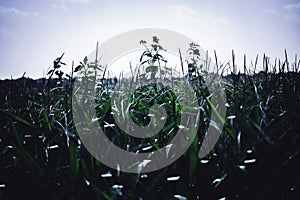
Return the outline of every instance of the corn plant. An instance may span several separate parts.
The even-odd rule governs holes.
[[[149,151],[167,144],[177,131],[180,110],[186,105],[178,105],[173,90],[180,89],[181,85],[174,85],[173,89],[153,84],[137,87],[133,96],[123,90],[120,97],[129,97],[131,113],[130,117],[142,126],[149,123],[150,106],[157,103],[163,104],[168,115],[164,129],[156,136],[140,140],[127,136],[114,125],[115,119],[111,114],[112,110],[111,99],[117,82],[110,84],[105,68],[96,62],[89,62],[86,57],[76,68],[72,63],[72,73],[67,75],[63,73],[61,68],[63,56],[56,59],[47,79],[40,81],[22,78],[18,80],[0,80],[0,199],[107,199],[220,199],[224,198],[233,199],[297,199],[299,192],[298,168],[300,147],[298,125],[300,117],[300,77],[299,70],[300,62],[296,58],[291,64],[287,59],[287,51],[283,60],[277,60],[273,65],[265,55],[263,65],[264,71],[256,72],[258,61],[248,67],[244,63],[244,73],[238,73],[233,52],[233,64],[221,68],[230,70],[229,74],[222,77],[225,83],[227,112],[221,137],[212,152],[200,160],[197,155],[211,116],[215,110],[210,103],[210,93],[205,82],[205,67],[197,64],[197,45],[191,45],[191,59],[186,61],[188,65],[187,79],[194,88],[201,111],[197,136],[188,151],[175,162],[167,167],[151,173],[131,174],[112,169],[102,164],[90,154],[82,143],[77,133],[72,116],[72,87],[77,73],[85,73],[83,77],[87,87],[95,87],[94,93],[88,94],[95,102],[98,121],[107,136],[120,147],[132,152]],[[150,49],[144,42],[140,43],[147,47],[141,58],[141,63],[153,66],[158,66],[165,63],[163,59],[163,50],[156,36]],[[139,75],[146,76],[148,72],[152,77],[161,69],[150,67]],[[96,69],[103,74],[95,76]],[[99,81],[93,77],[103,77]]]

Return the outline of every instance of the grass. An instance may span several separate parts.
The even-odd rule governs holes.
[[[222,119],[225,123],[221,136],[214,148],[206,157],[199,159],[198,152],[213,110],[209,102],[209,93],[200,75],[202,67],[190,64],[187,76],[197,93],[199,104],[202,108],[197,136],[185,154],[172,164],[155,172],[136,174],[125,173],[108,167],[99,162],[90,154],[82,143],[75,128],[72,113],[72,86],[75,74],[85,67],[93,68],[86,59],[65,78],[60,70],[63,56],[56,59],[48,78],[38,83],[27,78],[15,81],[5,80],[0,82],[1,87],[0,96],[0,195],[1,199],[122,199],[199,199],[219,199],[225,197],[229,199],[247,199],[251,198],[262,199],[297,199],[299,192],[298,164],[300,150],[298,125],[300,118],[300,75],[298,70],[300,63],[297,59],[291,65],[285,56],[284,61],[278,61],[273,65],[264,57],[263,65],[265,70],[256,74],[257,59],[251,68],[244,66],[245,73],[236,73],[233,55],[233,66],[218,66],[222,69],[228,70],[228,75],[224,76],[227,107],[226,118]],[[122,137],[124,133],[115,127],[105,125],[113,123],[111,100],[113,85],[106,83],[97,88],[96,109],[100,124],[113,142],[123,148],[133,152],[140,151],[146,147],[159,148],[170,141],[178,129],[178,114],[183,105],[164,104],[168,115],[165,128],[158,135],[141,141],[128,136]],[[133,121],[147,124],[149,108],[153,104],[176,100],[176,95],[168,88],[158,87],[154,85],[137,88],[135,96],[130,99],[133,111],[130,115]],[[87,84],[96,84],[96,80],[90,78]],[[87,77],[94,77],[87,72]],[[59,78],[53,79],[54,74]]]

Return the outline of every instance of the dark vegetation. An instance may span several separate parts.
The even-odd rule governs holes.
[[[56,59],[47,79],[34,80],[27,78],[0,81],[0,199],[146,199],[299,199],[299,185],[300,141],[299,137],[300,107],[300,82],[299,63],[279,62],[273,66],[264,59],[265,71],[257,73],[251,73],[246,70],[244,74],[231,72],[223,77],[227,98],[227,112],[224,126],[221,137],[212,152],[206,157],[202,159],[197,158],[200,143],[203,136],[203,129],[199,133],[194,142],[185,154],[172,164],[160,170],[145,174],[132,174],[120,172],[112,169],[100,163],[89,153],[81,142],[73,123],[71,106],[73,75],[82,67],[87,65],[87,58],[65,78],[60,69],[62,57]],[[109,120],[109,101],[110,97],[109,92],[105,92],[105,87],[98,91],[102,96],[102,101],[98,102],[98,114],[102,121]],[[210,109],[208,105],[203,103],[204,111],[202,122],[208,121]],[[139,91],[146,96],[157,90],[143,88]],[[203,84],[200,80],[194,87],[203,89]],[[110,138],[118,143],[118,136],[111,134]],[[145,114],[138,113],[131,116],[138,118]],[[176,118],[170,118],[169,123],[176,122]],[[197,77],[196,70],[189,71]],[[162,142],[169,141],[167,137],[162,138]],[[123,140],[120,144],[125,144],[129,141]],[[199,96],[199,103],[204,97]],[[117,130],[109,129],[108,133]],[[134,140],[133,145],[137,145]]]

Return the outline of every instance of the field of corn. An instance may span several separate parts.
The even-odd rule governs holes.
[[[228,71],[223,76],[227,98],[226,102],[227,111],[221,136],[212,151],[203,159],[198,159],[198,151],[210,118],[211,108],[208,102],[209,94],[199,75],[197,68],[191,65],[187,76],[197,94],[199,105],[203,108],[197,135],[191,146],[177,161],[166,167],[155,172],[133,174],[111,169],[98,161],[90,154],[82,143],[75,128],[72,113],[72,88],[75,76],[81,68],[89,67],[87,58],[68,75],[60,70],[63,56],[56,59],[46,78],[34,80],[25,77],[15,80],[0,80],[0,199],[127,199],[131,200],[174,199],[298,199],[300,186],[299,176],[300,150],[299,126],[300,118],[300,62],[296,59],[290,63],[286,57],[271,64],[265,55],[262,63],[264,71],[257,72],[257,60],[250,66],[244,66],[244,72],[237,72],[233,53],[232,65],[221,66]],[[150,143],[153,148],[162,148],[176,133],[178,115],[167,116],[165,127],[158,136],[142,141],[122,137],[122,131],[113,126],[105,126],[114,123],[111,113],[111,85],[107,79],[97,89],[96,110],[100,125],[112,142],[131,151],[147,151]],[[138,95],[132,99],[133,111],[131,115],[133,121],[147,124],[147,110],[151,104],[175,99],[173,94],[152,84],[138,90]],[[165,110],[175,112],[180,108],[167,103]],[[140,99],[153,97],[153,101],[146,104]],[[164,96],[157,97],[161,92]]]

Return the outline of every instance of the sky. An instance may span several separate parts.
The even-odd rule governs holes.
[[[292,61],[296,53],[300,56],[300,0],[294,0],[225,0],[203,1],[205,0],[165,1],[157,0],[147,1],[141,0],[135,1],[109,0],[111,1],[95,0],[46,0],[42,1],[30,0],[25,1],[17,0],[0,0],[0,79],[13,78],[20,78],[26,71],[26,77],[35,78],[44,77],[48,68],[52,66],[54,59],[65,53],[63,60],[67,65],[63,67],[64,71],[69,71],[73,60],[76,66],[95,49],[97,41],[101,43],[120,33],[140,28],[163,28],[178,32],[187,36],[195,41],[212,56],[215,49],[218,56],[219,62],[226,64],[231,58],[232,48],[236,55],[237,65],[242,66],[244,53],[247,58],[247,64],[250,65],[250,60],[254,61],[258,53],[260,62],[264,53],[270,58],[271,62],[276,58],[284,59],[284,48]]]

